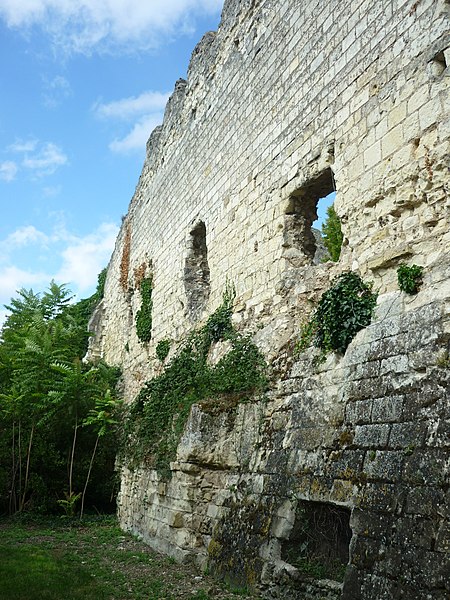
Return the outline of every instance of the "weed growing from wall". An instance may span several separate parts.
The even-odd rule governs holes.
[[[398,283],[400,290],[412,295],[416,294],[419,290],[422,280],[423,267],[414,264],[408,267],[405,263],[399,265],[397,272]]]
[[[124,426],[124,439],[122,456],[127,464],[132,467],[144,462],[157,469],[161,474],[170,475],[169,462],[174,459],[178,443],[193,404],[204,400],[229,394],[238,395],[240,400],[244,401],[252,394],[263,389],[266,384],[266,366],[263,356],[248,336],[235,332],[231,320],[234,292],[228,287],[220,306],[202,328],[192,333],[182,345],[161,374],[148,381],[129,409]],[[232,349],[215,365],[209,365],[207,359],[211,344],[220,340],[228,340]]]
[[[152,277],[142,278],[140,285],[140,290],[142,301],[141,309],[136,313],[136,330],[139,340],[143,342],[147,342],[151,340],[152,326],[152,308],[153,304],[152,299]]]
[[[321,358],[325,358],[326,354],[332,351],[344,354],[349,344],[358,331],[370,324],[378,295],[372,292],[372,284],[363,282],[358,274],[351,272],[345,272],[333,280],[330,289],[323,294],[311,318],[302,328],[300,339],[297,345],[297,351],[303,351],[312,344],[321,350]]]

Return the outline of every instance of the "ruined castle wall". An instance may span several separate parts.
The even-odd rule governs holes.
[[[235,414],[212,418],[194,407],[170,482],[162,482],[154,471],[143,469],[123,474],[119,514],[124,526],[142,535],[149,543],[177,557],[228,564],[222,549],[234,536],[242,542],[241,571],[252,584],[261,579],[273,598],[272,581],[290,586],[297,576],[283,556],[283,544],[293,532],[297,500],[332,502],[352,510],[352,553],[344,587],[344,598],[423,597],[400,595],[396,571],[409,525],[429,531],[410,562],[441,564],[444,541],[441,501],[445,451],[441,431],[448,372],[436,364],[448,341],[448,269],[450,248],[448,178],[449,3],[445,0],[303,0],[226,0],[218,33],[208,33],[194,50],[186,82],[179,79],[166,109],[163,126],[152,132],[142,173],[119,235],[108,271],[101,314],[97,316],[91,354],[123,367],[125,399],[130,402],[145,380],[161,368],[155,357],[155,345],[164,338],[178,340],[219,305],[227,279],[236,286],[235,323],[243,329],[256,328],[255,340],[270,360],[298,333],[299,323],[334,275],[348,268],[360,272],[381,293],[378,319],[367,331],[359,334],[343,359],[327,362],[319,372],[305,359],[289,367],[268,400],[240,407]],[[317,199],[335,187],[337,209],[345,236],[340,263],[316,264],[310,229]],[[143,345],[136,336],[135,319],[141,304],[139,282],[144,273],[153,277],[152,341]],[[396,268],[401,260],[424,266],[424,286],[418,297],[408,304],[396,289]],[[339,598],[341,585],[300,583],[299,594]],[[439,599],[445,584],[438,572],[430,585],[409,578],[404,587],[417,585]],[[253,514],[258,514],[259,534],[244,536]],[[390,520],[389,534],[380,526],[372,531],[365,519],[374,524]],[[427,465],[435,465],[433,479],[420,475]],[[401,529],[394,533],[394,515],[402,515]],[[386,548],[395,547],[397,563]],[[415,509],[407,498],[419,498]],[[386,595],[377,595],[382,584]]]

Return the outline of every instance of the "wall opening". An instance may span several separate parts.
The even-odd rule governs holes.
[[[187,301],[187,309],[189,317],[194,320],[200,317],[207,303],[210,292],[210,272],[207,257],[206,230],[205,223],[200,220],[190,232],[188,243],[188,254],[185,262],[184,277],[184,282]]]
[[[329,198],[336,191],[334,179],[331,168],[327,168],[316,177],[291,194],[285,215],[285,223],[283,241],[283,255],[295,268],[309,264],[318,264],[327,259],[328,254],[323,242],[321,231],[317,228],[318,208],[321,199]]]
[[[339,582],[343,581],[346,567],[349,561],[349,548],[352,532],[349,524],[350,520],[350,509],[332,504],[307,501],[300,501],[297,507],[295,522],[289,538],[282,546],[282,559],[296,567],[300,573],[306,577],[317,579],[330,579]]]
[[[441,51],[434,55],[428,65],[429,71],[433,77],[440,77],[448,67],[446,57],[444,51]]]

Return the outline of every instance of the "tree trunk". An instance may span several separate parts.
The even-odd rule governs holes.
[[[74,456],[77,437],[78,424],[78,420],[76,416],[75,424],[73,440],[71,451],[70,459],[69,474],[69,497],[71,497],[73,493],[73,485],[72,487],[73,479],[73,472]]]
[[[30,461],[32,445],[35,427],[34,421],[32,427],[30,434],[27,456],[26,470],[25,477],[23,493],[19,509],[19,513],[23,510],[25,503],[26,494],[27,490],[29,474]]]
[[[92,453],[88,471],[83,491],[82,496],[80,514],[80,520],[82,519],[84,510],[84,505],[85,495],[87,488],[92,468],[97,448],[99,440],[99,436],[97,436],[94,448]]]

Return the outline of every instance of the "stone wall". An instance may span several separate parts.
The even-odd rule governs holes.
[[[277,374],[266,397],[214,416],[194,406],[168,482],[148,467],[123,472],[118,512],[123,526],[180,560],[191,558],[240,583],[259,585],[268,598],[444,598],[446,586],[444,563],[449,538],[445,505],[448,441],[444,431],[448,382],[450,232],[449,227],[449,51],[448,20],[450,5],[446,0],[362,0],[316,1],[226,0],[219,32],[206,34],[193,53],[186,81],[179,79],[167,106],[163,124],[150,135],[143,170],[109,265],[103,304],[96,318],[90,353],[123,367],[125,400],[130,402],[146,380],[161,369],[154,347],[163,339],[179,340],[218,306],[227,280],[236,285],[235,325],[249,331]],[[332,357],[318,369],[307,352],[295,361],[289,348],[311,307],[335,275],[348,268],[357,271],[381,293],[374,323],[356,337],[343,357]],[[348,513],[352,535],[344,583],[308,577],[290,562],[299,523],[312,510],[310,501],[343,521]],[[333,189],[345,237],[340,263],[317,263],[312,227],[318,199]],[[139,281],[150,273],[153,278],[152,341],[143,345],[136,336],[135,319],[141,303]],[[418,295],[410,298],[397,290],[396,269],[401,260],[424,266],[424,283]]]

